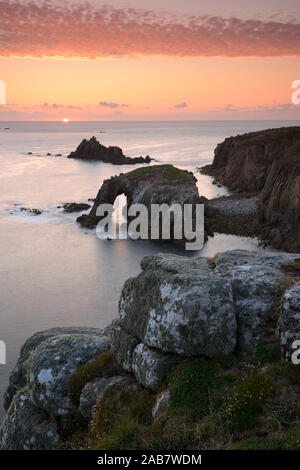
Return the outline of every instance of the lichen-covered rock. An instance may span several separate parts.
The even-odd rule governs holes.
[[[142,273],[135,278],[127,281],[123,289],[120,302],[120,326],[128,333],[138,338],[146,345],[164,352],[173,353],[184,356],[201,355],[211,357],[221,354],[231,354],[236,346],[237,327],[233,301],[231,284],[226,280],[215,277],[206,259],[199,258],[193,259],[170,255],[158,255],[154,257],[146,257],[142,263]]]
[[[109,348],[109,340],[104,336],[100,336],[85,334],[66,334],[52,337],[42,342],[30,355],[28,359],[27,374],[27,381],[30,398],[35,405],[57,415],[64,414],[76,409],[69,395],[68,386],[68,382],[71,375],[79,365],[85,364],[94,359]]]
[[[106,389],[113,385],[126,381],[126,378],[121,376],[115,376],[117,377],[104,378],[100,378],[86,384],[83,389],[80,396],[80,401],[79,410],[83,416],[89,420],[92,418],[93,411],[96,404],[100,399]]]
[[[166,390],[162,392],[157,396],[156,402],[152,410],[152,414],[153,418],[155,418],[163,411],[169,406],[170,402],[171,395],[169,390]]]
[[[297,254],[250,252],[243,250],[235,250],[217,254],[213,261],[206,258],[192,258],[167,254],[145,257],[141,263],[142,271],[136,278],[129,279],[124,285],[119,306],[120,318],[118,326],[117,336],[124,336],[128,342],[130,338],[138,338],[143,344],[161,351],[186,356],[201,355],[213,357],[219,354],[229,354],[236,350],[252,354],[256,352],[256,347],[262,332],[274,310],[274,303],[280,291],[280,280],[286,275],[283,268],[300,258]],[[129,358],[126,358],[127,344],[124,340],[122,349],[118,341],[115,348],[121,350],[122,361],[128,364],[127,370],[130,370],[130,359],[133,347],[128,349]]]
[[[221,274],[225,277],[232,267],[237,266],[243,266],[247,265],[252,266],[267,266],[273,268],[278,268],[282,265],[293,262],[295,259],[300,258],[300,254],[294,254],[274,252],[256,252],[244,250],[230,250],[225,252],[217,253],[214,258],[216,268],[216,272],[218,275]]]
[[[128,334],[117,324],[116,324],[112,330],[111,335],[111,350],[115,357],[117,361],[124,370],[130,372],[132,369],[132,358],[135,347],[136,348],[140,341],[136,338]]]
[[[166,354],[148,347],[141,343],[134,349],[132,364],[132,369],[136,379],[140,384],[146,388],[153,390],[157,390],[164,379],[168,370],[176,358],[174,355]]]
[[[60,441],[60,439],[55,422],[50,421],[46,412],[34,406],[30,401],[28,391],[25,388],[16,394],[8,410],[0,429],[0,450],[50,450],[56,448]]]
[[[238,327],[237,348],[241,351],[248,353],[254,353],[261,333],[261,328],[265,326],[273,311],[274,302],[279,292],[279,281],[283,277],[283,273],[276,267],[286,261],[286,257],[278,255],[272,256],[260,254],[255,254],[251,255],[246,252],[228,252],[216,255],[215,260],[216,267],[215,274],[221,276],[231,282]]]
[[[7,411],[13,399],[17,392],[23,388],[26,384],[26,370],[27,363],[28,362],[24,361],[17,364],[11,373],[9,379],[9,384],[7,388],[4,393],[4,400],[3,402],[5,411],[6,409]]]
[[[282,299],[280,316],[278,321],[277,334],[279,337],[282,354],[285,359],[291,361],[292,359],[292,355],[296,350],[300,348],[300,282],[299,282],[286,291]],[[297,345],[293,349],[293,344],[295,341],[299,341]]]
[[[72,327],[61,327],[59,328],[53,328],[36,333],[25,342],[21,349],[19,358],[17,364],[11,374],[9,381],[9,385],[4,395],[4,408],[7,410],[15,394],[26,385],[27,379],[27,371],[28,367],[27,360],[31,352],[35,350],[39,345],[41,343],[49,338],[65,334],[86,334],[102,336],[104,334],[103,330],[96,328]]]

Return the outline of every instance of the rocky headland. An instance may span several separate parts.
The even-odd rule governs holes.
[[[90,140],[85,139],[78,145],[77,149],[68,156],[68,158],[74,158],[88,160],[100,161],[116,165],[131,164],[137,164],[150,163],[151,159],[149,156],[132,158],[124,155],[122,149],[116,146],[112,146],[106,147],[98,142],[98,140],[93,136]]]
[[[262,227],[261,236],[267,240],[273,247],[292,252],[300,252],[300,127],[289,127],[255,132],[228,138],[216,147],[214,159],[212,164],[202,168],[201,172],[213,176],[219,182],[231,188],[235,191],[257,196],[257,204]]]
[[[0,429],[0,449],[156,449],[263,448],[299,449],[299,418],[300,366],[292,364],[293,342],[300,339],[299,317],[300,313],[300,255],[269,253],[256,253],[237,250],[218,254],[213,258],[188,258],[167,253],[143,258],[141,274],[125,283],[119,303],[119,318],[104,330],[93,328],[56,328],[35,334],[22,347],[19,360],[11,375],[5,398],[6,415]]]

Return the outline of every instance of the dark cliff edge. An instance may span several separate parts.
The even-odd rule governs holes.
[[[97,137],[93,137],[88,140],[84,139],[79,145],[76,150],[69,155],[68,158],[74,158],[88,160],[100,161],[117,165],[130,164],[135,164],[150,163],[151,159],[149,156],[132,158],[124,155],[122,149],[116,146],[112,146],[106,147],[98,142]]]
[[[258,206],[260,217],[264,227],[262,235],[274,248],[281,249],[291,252],[300,251],[300,126],[265,130],[228,138],[216,147],[213,163],[202,168],[201,172],[215,177],[217,181],[233,189],[234,191],[258,195]]]

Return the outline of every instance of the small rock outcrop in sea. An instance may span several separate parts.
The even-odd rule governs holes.
[[[31,215],[37,216],[38,215],[42,214],[42,211],[38,209],[32,208],[27,208],[24,207],[20,208],[21,213],[22,212],[25,212]]]
[[[255,132],[228,138],[216,147],[214,159],[212,164],[202,168],[201,172],[214,176],[216,180],[236,191],[258,195],[258,205],[260,216],[264,226],[264,235],[273,247],[292,252],[300,252],[300,127],[288,127]]]
[[[213,258],[190,258],[168,254],[145,257],[142,263],[142,272],[136,277],[127,281],[123,289],[119,306],[120,318],[103,330],[88,328],[56,328],[35,334],[22,347],[19,360],[10,377],[10,383],[5,395],[6,415],[0,429],[0,449],[53,449],[60,446],[63,437],[62,426],[65,419],[79,416],[93,425],[94,414],[102,403],[116,393],[123,393],[125,398],[140,392],[143,387],[158,393],[170,370],[172,374],[180,358],[185,359],[199,357],[211,361],[237,353],[246,353],[250,357],[255,354],[258,343],[268,328],[269,321],[274,322],[279,312],[277,331],[283,356],[286,360],[291,361],[292,341],[299,339],[300,291],[297,268],[300,263],[300,255],[237,250],[218,254]],[[169,390],[165,389],[152,402],[152,415],[155,419],[169,405],[171,397]],[[294,279],[293,285],[283,292],[282,285],[288,279],[289,284]]]
[[[87,210],[92,206],[90,205],[91,204],[70,202],[71,203],[65,203],[63,206],[64,211],[69,213],[78,212],[86,210]]]
[[[84,139],[79,145],[76,150],[69,155],[68,158],[73,158],[89,160],[95,160],[113,164],[117,165],[130,164],[135,164],[150,163],[151,159],[149,156],[132,158],[124,155],[122,149],[116,146],[112,146],[106,147],[100,144],[94,135],[92,138],[88,140]]]
[[[191,204],[194,208],[196,204],[205,204],[207,198],[199,197],[198,189],[196,184],[197,180],[191,172],[179,169],[171,165],[155,165],[153,166],[139,168],[128,173],[113,177],[104,181],[98,193],[93,206],[89,214],[82,215],[77,220],[83,227],[90,228],[94,228],[101,218],[96,215],[98,206],[102,204],[113,204],[119,195],[124,194],[127,198],[127,203],[128,209],[133,204],[143,204],[148,209],[149,217],[151,212],[151,206],[154,204],[167,204],[170,206],[177,203],[183,207],[186,204]],[[214,235],[206,224],[205,226],[205,236],[207,239],[207,234]],[[151,227],[151,217],[149,218],[149,231]]]

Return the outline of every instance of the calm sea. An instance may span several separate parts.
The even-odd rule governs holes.
[[[103,180],[118,173],[132,170],[132,166],[114,166],[97,162],[86,162],[67,159],[66,155],[76,148],[82,139],[95,135],[104,145],[116,145],[122,147],[126,155],[132,156],[149,155],[164,163],[170,163],[191,171],[212,161],[214,147],[226,137],[260,129],[300,124],[296,122],[262,121],[244,121],[200,122],[78,122],[74,123],[12,122],[0,122],[0,277],[0,339],[5,341],[7,346],[7,366],[0,365],[0,400],[7,383],[9,374],[16,362],[20,347],[27,338],[37,331],[58,326],[90,326],[102,328],[119,315],[117,305],[124,280],[139,273],[139,264],[143,256],[161,251],[172,251],[181,254],[188,254],[166,245],[159,246],[146,242],[119,241],[107,242],[98,240],[94,232],[82,229],[75,222],[77,214],[66,214],[56,207],[66,202],[85,202],[95,196]],[[258,250],[257,240],[216,234],[205,246],[200,254],[211,256],[220,251],[238,248]],[[195,173],[198,179],[199,193],[209,198],[229,193],[226,189],[213,186],[211,178]],[[33,216],[19,211],[21,207],[36,208],[43,211],[41,216]],[[62,157],[45,156],[48,152],[52,154],[62,154]],[[3,416],[3,410],[1,405],[0,420]]]

